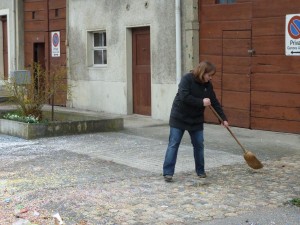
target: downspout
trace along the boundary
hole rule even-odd
[[[19,19],[20,15],[19,14],[20,6],[18,0],[14,0],[13,2],[14,20],[14,65],[15,63],[13,70],[18,70],[20,65],[20,33],[19,35],[20,30],[19,23]]]
[[[181,79],[181,12],[180,14],[181,8],[180,4],[181,6],[180,0],[175,0],[175,8],[176,26],[176,82],[178,85]]]
[[[16,70],[18,69],[17,62],[17,50],[18,46],[17,39],[17,22],[18,24],[17,17],[17,11],[16,13],[17,8],[16,6],[17,2],[16,1],[18,0],[14,0],[13,3],[13,21],[14,19],[13,23],[14,35],[13,34],[14,38],[14,59],[13,64],[14,62],[13,68],[11,68],[12,70]],[[10,61],[10,60],[11,59],[7,60]],[[7,73],[10,74],[10,72]],[[10,68],[10,66],[8,67]]]

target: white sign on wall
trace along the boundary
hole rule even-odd
[[[54,31],[56,32],[51,32],[51,43],[52,49],[51,47],[52,51],[52,57],[60,57],[60,32],[58,31]]]
[[[285,55],[290,56],[299,56],[300,54],[300,14],[289,14],[291,15],[286,15],[286,19],[285,38]]]

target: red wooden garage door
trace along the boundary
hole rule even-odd
[[[237,0],[230,4],[226,4],[226,1],[204,0],[199,0],[200,44],[200,60],[211,60],[217,67],[217,72],[213,80],[214,87],[217,95],[222,104],[231,125],[256,129],[296,133],[300,133],[300,118],[299,114],[300,102],[300,69],[299,56],[285,56],[285,46],[286,14],[299,14],[300,0],[292,0],[285,4],[280,0]],[[206,110],[206,122],[217,122],[209,110]],[[247,50],[254,50],[252,55],[248,55]]]

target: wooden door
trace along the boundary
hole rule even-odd
[[[4,75],[4,80],[7,80],[8,78],[8,47],[7,42],[8,44],[7,35],[7,18],[8,17],[4,16],[2,18],[1,16],[2,25],[3,41],[3,59],[4,71],[3,69]]]
[[[251,30],[227,30],[223,31],[222,44],[222,104],[227,117],[230,118],[230,124],[234,126],[250,128],[250,90],[251,68]]]
[[[45,81],[49,86],[49,81],[53,78],[52,76],[56,71],[54,70],[59,70],[60,75],[59,76],[61,80],[60,84],[63,83],[64,88],[57,88],[65,90],[56,90],[54,97],[54,105],[66,106],[67,92],[65,87],[67,86],[66,47],[65,39],[67,41],[66,32],[66,0],[23,0],[24,4],[24,42],[25,64],[27,66],[31,65],[33,61],[38,61],[45,66],[47,76]],[[60,57],[51,57],[51,32],[58,31],[60,32]],[[40,48],[36,42],[44,43],[44,48]],[[40,55],[44,55],[44,57],[36,59]],[[37,49],[31,47],[36,44]]]
[[[132,77],[133,83],[133,113],[137,114],[146,115],[151,115],[151,82],[150,49],[150,31],[149,27],[144,27],[142,28],[135,28],[132,33],[133,35],[132,43],[133,47],[133,79]]]

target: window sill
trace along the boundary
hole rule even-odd
[[[107,68],[107,65],[91,65],[93,66],[88,66],[88,69],[100,69]]]

